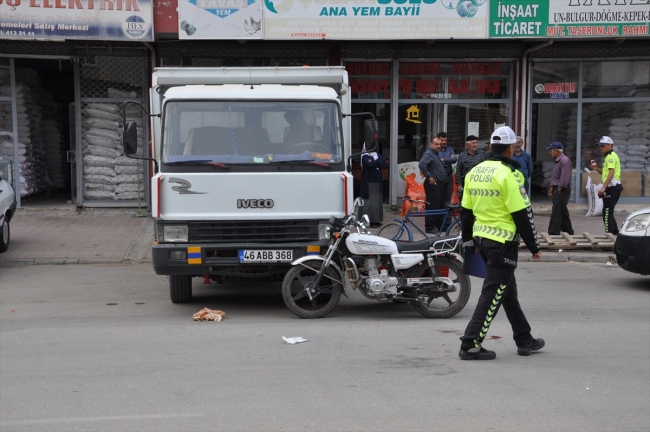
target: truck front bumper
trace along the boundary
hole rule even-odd
[[[301,243],[273,244],[264,243],[234,244],[157,244],[152,247],[152,259],[154,271],[159,275],[222,276],[237,275],[241,277],[265,277],[284,273],[289,266],[291,261],[307,255],[319,255],[327,249],[329,243],[327,240],[310,241],[309,244]],[[292,251],[291,259],[286,261],[277,261],[272,259],[264,262],[241,262],[241,251],[288,251]]]

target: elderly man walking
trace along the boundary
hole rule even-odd
[[[550,184],[548,192],[548,196],[552,197],[552,210],[548,229],[548,233],[558,235],[563,231],[571,235],[574,234],[567,205],[570,197],[571,189],[572,164],[569,158],[564,154],[562,142],[553,142],[550,146],[546,148],[555,162]]]

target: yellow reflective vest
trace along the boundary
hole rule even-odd
[[[472,210],[475,217],[475,222],[473,226],[473,236],[487,238],[502,243],[514,240],[516,233],[516,227],[511,214],[531,206],[525,189],[523,176],[518,170],[514,170],[509,166],[497,160],[487,160],[475,166],[465,177],[465,186],[462,201],[462,207]]]
[[[613,180],[616,180],[620,182],[620,160],[618,156],[614,151],[611,151],[605,155],[604,158],[602,173],[602,180],[603,184],[606,181],[609,174],[609,169],[614,169],[614,175]]]

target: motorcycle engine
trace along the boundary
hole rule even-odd
[[[393,277],[389,277],[387,270],[383,269],[379,272],[378,267],[378,259],[373,257],[369,257],[364,259],[364,269],[368,272],[368,277],[366,281],[366,285],[371,293],[377,296],[385,296],[383,295],[391,296],[397,294],[397,278]]]

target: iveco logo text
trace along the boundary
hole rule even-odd
[[[237,199],[237,208],[272,208],[274,205],[274,201],[271,199]]]

